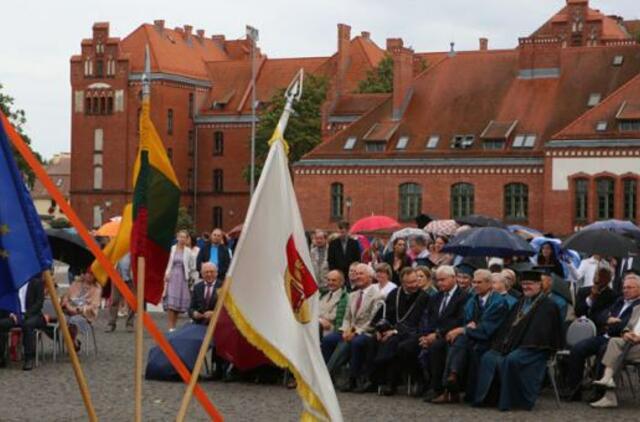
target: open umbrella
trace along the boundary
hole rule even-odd
[[[167,339],[189,371],[193,371],[198,354],[206,333],[207,325],[187,324],[179,329],[167,335]],[[180,380],[179,374],[168,360],[165,354],[157,345],[150,349],[148,356],[145,374],[146,379],[167,381]]]
[[[534,238],[543,236],[543,233],[539,231],[525,226],[517,225],[509,225],[508,228],[510,231],[522,237],[526,240],[530,240]]]
[[[94,257],[78,234],[74,229],[48,229],[46,230],[52,253],[54,259],[66,263],[72,268],[85,269],[93,262]]]
[[[634,242],[628,238],[607,229],[591,229],[578,231],[566,239],[562,244],[563,249],[572,249],[590,255],[597,255],[615,257],[625,257],[630,254],[639,253],[638,248]]]
[[[121,217],[114,217],[108,222],[103,225],[99,228],[98,228],[96,232],[96,236],[109,237],[116,237],[118,233],[120,227]]]
[[[584,227],[582,230],[594,230],[603,229],[607,230],[612,231],[619,234],[625,234],[631,232],[636,232],[640,233],[640,228],[636,225],[629,221],[623,220],[611,219],[609,220],[598,221]]]
[[[388,216],[376,215],[371,216],[365,217],[357,221],[351,226],[350,233],[354,234],[357,233],[368,232],[389,231],[400,227],[400,224],[396,220]]]
[[[389,243],[393,243],[396,239],[400,238],[405,239],[409,239],[419,237],[425,239],[425,240],[429,238],[429,236],[424,230],[417,228],[408,227],[397,231],[392,234],[389,240]]]
[[[449,237],[454,235],[459,227],[459,224],[454,220],[435,220],[432,221],[424,227],[424,231],[429,233],[435,236],[445,236]]]
[[[476,227],[506,227],[504,223],[499,219],[478,214],[472,214],[467,216],[456,219],[456,222],[461,225],[468,225]]]
[[[457,236],[443,248],[443,252],[456,254],[463,256],[491,256],[500,257],[523,256],[532,256],[535,252],[533,249],[525,240],[503,228],[495,227],[480,227],[470,229]]]

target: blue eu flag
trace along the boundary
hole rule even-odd
[[[52,256],[47,237],[35,208],[13,156],[7,133],[7,129],[4,125],[9,124],[5,117],[0,115],[0,269],[0,308],[12,312],[18,312],[17,291],[32,278],[50,268],[52,264]]]

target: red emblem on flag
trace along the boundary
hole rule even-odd
[[[313,295],[318,289],[318,287],[313,277],[303,261],[295,246],[293,235],[288,238],[286,249],[287,259],[287,268],[285,274],[285,288],[295,316],[300,323],[307,324],[311,319],[311,315],[307,299]]]

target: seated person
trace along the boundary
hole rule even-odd
[[[370,364],[373,357],[373,349],[375,342],[372,337],[374,329],[372,325],[372,321],[382,297],[376,285],[372,284],[374,272],[372,268],[365,264],[360,263],[355,267],[355,286],[356,290],[350,293],[348,304],[340,331],[329,334],[322,339],[321,346],[323,356],[328,363],[329,372],[333,373],[340,365],[341,361],[345,355],[350,355],[350,375],[348,384],[342,390],[351,391],[359,386],[367,385],[369,381]]]
[[[438,404],[459,402],[458,393],[466,383],[465,400],[472,402],[478,367],[481,357],[490,347],[490,341],[506,316],[509,308],[505,296],[492,290],[492,280],[494,275],[500,277],[500,273],[491,273],[488,269],[475,270],[472,282],[474,293],[467,301],[464,308],[464,326],[453,329],[446,335],[446,339],[450,344],[444,376],[445,392],[431,402]]]
[[[85,273],[76,278],[69,288],[68,292],[62,297],[61,304],[62,310],[67,316],[67,322],[71,336],[75,346],[76,351],[80,351],[81,341],[77,338],[79,333],[86,333],[90,328],[90,324],[96,320],[100,308],[101,300],[101,287],[97,282],[95,277],[91,271],[86,271]]]
[[[322,337],[336,330],[336,327],[342,324],[349,296],[344,287],[344,275],[338,270],[333,270],[328,272],[326,277],[327,281],[326,287],[327,291],[322,295],[319,301],[319,321],[321,337]]]
[[[391,280],[393,277],[393,271],[391,267],[388,263],[383,262],[378,264],[374,267],[375,269],[375,279],[377,283],[378,289],[383,295],[385,297],[392,291],[396,289],[397,285]]]
[[[608,311],[611,306],[616,301],[617,296],[609,286],[611,278],[611,269],[603,266],[598,269],[593,286],[583,287],[578,290],[576,296],[576,316],[589,318],[595,323],[599,334],[603,332],[605,328]]]
[[[419,321],[427,305],[429,297],[420,287],[418,283],[417,272],[414,268],[406,267],[400,272],[401,287],[394,290],[387,296],[384,309],[379,310],[374,320],[378,345],[377,351],[374,361],[374,367],[379,376],[381,383],[381,393],[386,396],[395,394],[397,385],[402,374],[404,364],[407,360],[406,353],[411,351],[411,346],[416,344]]]
[[[459,288],[463,291],[467,293],[471,293],[473,291],[472,286],[473,275],[476,268],[471,265],[467,263],[461,263],[455,267],[456,273],[456,281]]]
[[[42,310],[44,299],[44,285],[40,276],[32,279],[17,292],[20,309],[12,312],[4,310],[0,310],[0,368],[5,367],[7,363],[5,358],[6,348],[8,341],[8,332],[15,327],[20,327],[22,331],[22,338],[24,353],[24,357],[23,370],[29,370],[33,369],[33,361],[35,357],[36,347],[36,341],[35,330],[46,327],[46,322],[42,314]]]
[[[419,349],[419,363],[423,370],[425,380],[430,379],[429,385],[426,391],[425,401],[430,401],[444,392],[442,381],[444,371],[448,345],[446,337],[451,330],[463,326],[464,318],[464,308],[468,295],[457,286],[455,270],[452,266],[442,265],[436,271],[436,280],[439,291],[435,296],[431,297],[426,309],[421,318],[418,343]],[[432,390],[430,395],[428,390]]]
[[[560,312],[561,321],[565,320],[567,313],[568,305],[568,301],[563,297],[556,293],[553,289],[553,278],[551,274],[551,268],[547,267],[535,267],[533,268],[541,272],[542,287],[542,291],[555,303],[558,308]]]
[[[474,405],[492,405],[496,402],[500,410],[509,410],[513,408],[532,409],[539,394],[546,371],[547,358],[561,345],[561,321],[558,308],[542,291],[541,274],[536,271],[522,271],[521,278],[523,296],[518,303],[509,313],[494,336],[490,350],[483,355],[479,365],[478,376],[474,397]]]
[[[624,278],[623,285],[623,297],[617,299],[606,314],[606,319],[601,323],[596,321],[596,325],[603,325],[603,331],[598,335],[593,337],[579,342],[573,346],[567,359],[567,390],[563,392],[563,396],[568,399],[575,400],[580,400],[581,396],[581,382],[583,378],[585,363],[588,358],[603,353],[611,337],[619,337],[622,330],[628,322],[634,307],[640,304],[640,277],[634,274],[629,274]]]
[[[509,288],[508,280],[505,274],[505,271],[512,271],[510,270],[504,270],[499,273],[492,273],[492,290],[497,293],[501,295],[505,300],[507,304],[509,311],[518,301],[518,299],[511,295],[510,295],[508,290]]]
[[[205,325],[208,324],[212,316],[217,300],[217,279],[218,273],[216,265],[210,262],[204,262],[201,267],[202,282],[195,284],[192,292],[190,305],[188,310],[188,314],[191,318],[193,323]]]
[[[438,293],[437,289],[434,285],[432,279],[432,273],[430,269],[426,266],[416,266],[415,268],[419,286],[423,290],[427,293],[428,296],[432,296]]]
[[[602,378],[593,382],[594,385],[607,388],[607,393],[599,400],[589,404],[595,408],[602,408],[617,407],[617,397],[615,391],[616,386],[614,378],[618,371],[624,367],[625,362],[631,362],[640,363],[640,306],[635,306],[629,321],[626,326],[622,331],[622,337],[616,337],[611,339],[608,344],[602,360],[604,368],[604,373]]]

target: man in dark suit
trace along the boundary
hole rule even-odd
[[[224,282],[231,260],[231,255],[229,250],[225,245],[223,241],[224,234],[221,229],[215,228],[212,232],[208,244],[207,242],[203,248],[201,248],[196,259],[196,269],[201,273],[202,264],[206,262],[213,263],[217,269],[217,279]]]
[[[619,337],[623,328],[625,327],[631,315],[633,307],[640,305],[640,286],[633,277],[625,277],[623,284],[623,296],[614,302],[610,308],[604,323],[604,331],[599,335],[579,342],[572,347],[568,359],[568,370],[567,391],[563,392],[566,399],[577,400],[581,399],[580,388],[584,369],[585,361],[591,356],[603,354],[611,337]]]
[[[598,270],[595,280],[595,283],[591,286],[580,288],[577,293],[575,311],[577,317],[585,317],[593,321],[596,325],[598,334],[602,334],[605,330],[606,326],[606,321],[609,315],[609,309],[617,299],[617,296],[609,286],[611,278],[611,273],[608,268],[603,267]]]
[[[464,307],[469,295],[457,286],[455,269],[450,266],[440,266],[436,271],[436,281],[439,292],[430,299],[420,324],[418,344],[420,349],[419,356],[419,361],[425,373],[425,377],[430,379],[431,394],[426,394],[425,401],[429,402],[434,398],[441,395],[444,390],[442,381],[448,349],[447,334],[451,331],[464,325]]]
[[[349,223],[345,221],[341,221],[338,225],[339,237],[331,241],[329,244],[327,260],[329,266],[329,270],[340,270],[346,276],[349,272],[349,268],[352,263],[360,261],[361,254],[358,242],[350,237],[348,232],[350,227]],[[347,288],[349,289],[352,287],[347,284]]]
[[[191,301],[188,313],[194,323],[204,325],[208,324],[212,316],[217,301],[216,282],[218,274],[216,266],[210,262],[206,262],[202,265],[201,272],[204,281],[195,284],[191,297]]]
[[[40,276],[29,281],[26,285],[22,287],[18,293],[20,305],[19,315],[2,310],[0,310],[0,367],[6,366],[5,356],[7,341],[7,335],[10,329],[17,327],[22,328],[22,334],[24,353],[24,361],[23,370],[29,370],[33,369],[33,361],[35,357],[36,343],[35,330],[46,326],[45,320],[42,314],[42,309],[44,301],[44,285]]]

